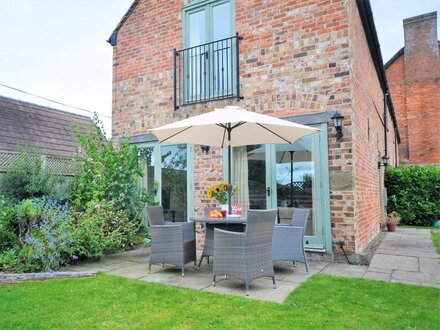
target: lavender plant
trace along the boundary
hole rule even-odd
[[[40,199],[31,199],[21,201],[16,207],[15,223],[19,244],[11,249],[4,252],[0,258],[0,269],[19,271],[50,271],[57,270],[68,263],[73,257],[74,237],[71,224],[72,216],[68,202],[62,204],[44,197]]]

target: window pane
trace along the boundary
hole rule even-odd
[[[154,188],[154,147],[147,147],[145,148],[139,148],[138,153],[138,159],[139,165],[142,170],[143,176],[138,178],[139,186],[142,188],[146,189],[146,191],[150,193],[153,192]]]
[[[230,94],[232,90],[232,64],[232,42],[229,40],[214,43],[213,60],[213,79],[215,96],[221,97]],[[231,37],[230,18],[230,3],[223,3],[223,4],[212,7],[212,21],[213,41],[219,40]]]
[[[231,36],[230,25],[230,8],[229,3],[225,3],[220,5],[214,6],[212,10],[213,24],[213,40],[217,40],[226,38]]]
[[[189,47],[196,46],[202,44],[206,42],[206,31],[205,12],[203,9],[202,11],[196,12],[189,15],[189,27],[188,31],[189,41]]]
[[[162,178],[161,184],[162,204],[167,219],[175,219],[175,221],[187,221],[187,145],[181,144],[177,145],[161,146]]]
[[[138,184],[140,188],[148,193],[150,197],[152,202],[154,198],[154,166],[155,162],[154,155],[154,147],[147,147],[143,148],[138,148],[138,162],[140,167],[142,171],[143,176],[138,178]],[[143,214],[144,220],[147,221],[147,216],[144,208]]]
[[[192,102],[202,99],[205,93],[206,80],[206,61],[207,57],[205,47],[195,47],[186,51],[184,56],[188,59],[185,64],[186,66],[186,80],[185,87],[186,93],[185,101]],[[189,31],[188,29],[189,43],[190,47],[198,46],[207,42],[206,33],[205,10],[199,11],[189,15]]]
[[[238,187],[235,200],[239,202],[245,215],[248,208],[249,209],[267,209],[266,198],[266,177],[265,173],[266,169],[265,153],[266,149],[264,145],[249,145],[251,146],[235,147],[233,149],[233,164],[234,168],[233,172],[234,176],[234,180],[233,184]]]
[[[293,208],[306,208],[310,209],[310,216],[306,231],[306,235],[311,236],[315,236],[316,219],[315,204],[313,198],[313,189],[315,189],[315,169],[312,148],[313,143],[317,143],[316,136],[307,136],[290,145],[286,144],[276,145],[276,173],[277,195],[277,202],[279,209],[280,223],[290,223],[293,211]]]

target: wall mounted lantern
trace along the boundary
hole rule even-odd
[[[337,110],[331,118],[333,121],[337,134],[337,138],[339,139],[343,137],[342,128],[342,123],[344,116],[342,116]]]
[[[210,149],[210,146],[206,145],[201,145],[202,154],[204,151],[207,155]]]
[[[379,160],[378,163],[378,168],[379,168],[383,166],[385,167],[389,165],[389,158],[388,156],[385,156],[381,157],[381,159],[382,161]]]

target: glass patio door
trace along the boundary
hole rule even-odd
[[[161,171],[161,182],[160,186],[161,194],[161,202],[166,217],[177,222],[187,221],[188,217],[187,208],[187,177],[188,173],[187,162],[187,144],[180,144],[178,145],[166,145],[160,147]]]
[[[280,223],[290,223],[294,208],[310,208],[310,216],[306,230],[306,246],[311,249],[331,251],[331,243],[328,174],[327,125],[322,124],[317,126],[322,132],[300,139],[293,145],[259,145],[234,148],[233,155],[234,173],[234,185],[238,186],[238,192],[236,198],[243,206],[252,209],[278,209]]]
[[[137,146],[139,149],[139,161],[145,177],[140,178],[140,185],[150,192],[154,191],[156,185],[157,191],[155,195],[155,201],[162,205],[166,218],[178,222],[187,221],[193,209],[193,146],[184,144],[172,145],[160,145],[156,143]]]

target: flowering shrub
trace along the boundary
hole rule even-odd
[[[0,269],[19,271],[49,271],[56,270],[67,264],[73,256],[73,244],[75,240],[71,228],[72,215],[68,203],[60,204],[56,201],[45,198],[40,199],[32,199],[24,200],[15,206],[15,216],[12,222],[15,226],[18,239],[18,243],[3,252],[0,257]]]
[[[129,221],[127,212],[118,210],[114,202],[103,201],[94,205],[90,205],[84,212],[79,212],[75,214],[74,229],[75,235],[77,239],[75,243],[75,250],[78,255],[86,257],[99,257],[108,252],[119,250],[140,243],[141,239],[138,233],[140,229],[140,223]]]
[[[72,191],[70,197],[75,208],[79,211],[83,211],[90,208],[90,206],[99,204],[101,200],[113,201],[116,209],[125,211],[128,215],[130,221],[136,221],[144,205],[141,201],[142,195],[137,183],[137,178],[143,174],[138,164],[138,151],[136,146],[131,146],[128,140],[124,139],[117,150],[112,141],[107,141],[103,133],[102,124],[96,120],[96,125],[92,127],[86,136],[83,136],[78,132],[77,136],[81,146],[81,152],[77,160],[77,165],[76,180]]]
[[[207,190],[207,197],[216,199],[220,204],[227,204],[228,202],[228,190],[229,184],[226,182],[222,182],[224,183],[216,184]],[[236,186],[232,187],[231,188],[231,198],[235,192],[237,188]]]

